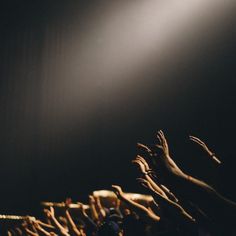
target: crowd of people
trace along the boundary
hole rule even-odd
[[[38,219],[31,217],[26,217],[24,221],[18,221],[10,227],[6,228],[6,235],[11,236],[17,235],[38,236],[53,236],[57,235],[70,236],[152,236],[158,236],[162,235],[169,236],[195,236],[236,235],[236,203],[226,198],[220,194],[212,187],[206,183],[186,173],[175,163],[170,154],[167,141],[163,132],[159,130],[155,143],[151,146],[147,146],[138,142],[139,153],[133,161],[133,164],[137,166],[140,174],[138,181],[146,190],[147,196],[144,195],[128,194],[123,191],[122,187],[115,185],[111,186],[113,193],[108,196],[100,196],[97,194],[90,194],[88,204],[80,202],[74,204],[75,208],[71,207],[71,199],[67,199],[61,208],[52,205],[44,208],[44,218]],[[221,162],[212,151],[208,148],[204,142],[194,136],[190,136],[191,140],[201,146],[217,165]]]

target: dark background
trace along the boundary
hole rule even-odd
[[[157,129],[164,130],[168,138],[173,156],[184,170],[209,182],[231,199],[236,200],[235,182],[236,174],[235,144],[236,120],[235,104],[236,100],[235,92],[236,86],[235,77],[236,52],[235,35],[236,23],[233,9],[229,10],[215,26],[207,28],[204,34],[200,32],[203,43],[194,42],[188,46],[187,52],[181,49],[170,51],[168,58],[158,64],[154,56],[140,73],[126,78],[125,70],[118,73],[117,78],[124,77],[124,84],[109,82],[110,87],[106,87],[106,80],[99,81],[99,76],[85,79],[83,73],[77,72],[76,55],[80,55],[80,50],[86,46],[86,37],[102,25],[99,21],[110,1],[9,1],[1,6],[0,38],[0,145],[0,184],[1,188],[0,213],[22,214],[38,212],[40,200],[61,201],[70,196],[75,200],[83,199],[92,190],[109,188],[112,183],[120,184],[128,191],[143,191],[135,180],[137,172],[130,162],[137,152],[135,142],[153,143]],[[189,133],[195,135],[206,141],[224,163],[219,168],[196,146],[187,141]],[[89,60],[82,62],[92,71],[96,62]],[[192,40],[188,33],[181,35]],[[99,58],[99,51],[95,51],[94,56]],[[119,4],[126,4],[124,0]],[[160,65],[164,68],[160,72]],[[119,44],[119,40],[113,44]]]

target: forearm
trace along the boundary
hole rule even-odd
[[[68,221],[69,227],[69,228],[72,232],[73,234],[79,236],[81,235],[71,216],[68,210],[65,212],[65,214]]]
[[[27,228],[25,230],[26,234],[30,235],[31,236],[39,236],[37,233],[33,232]]]
[[[146,180],[150,183],[152,187],[155,191],[159,192],[166,197],[167,197],[165,193],[155,182],[156,181],[152,181],[154,180],[147,174],[145,176]]]
[[[84,215],[83,220],[86,226],[86,230],[88,235],[92,235],[88,232],[96,232],[97,230],[97,226],[95,222],[87,215]]]
[[[39,227],[41,226],[37,227],[37,229],[41,234],[40,235],[50,236],[51,234],[45,230],[41,227]]]
[[[135,202],[136,201],[134,201],[123,196],[122,195],[121,200],[124,202],[129,206],[131,210],[135,211],[138,215],[146,219],[151,219],[155,221],[159,221],[160,219],[160,217],[149,211],[147,208],[140,204]]]
[[[236,203],[226,198],[220,194],[212,187],[206,183],[200,180],[186,174],[185,174],[180,177],[178,176],[172,187],[173,187],[174,191],[183,199],[192,201],[194,203],[204,210],[207,214],[210,214],[213,218],[217,218],[217,216],[216,211],[221,212],[227,212],[232,214],[236,216]]]
[[[102,216],[100,217],[105,218],[106,217],[106,213],[103,207],[102,206],[100,201],[98,200],[96,203],[96,208],[99,216]]]
[[[62,226],[57,220],[54,215],[53,217],[52,215],[51,220],[52,218],[52,222],[56,229],[57,228],[61,233],[62,234],[65,236],[70,236]]]
[[[43,222],[39,220],[36,222],[40,225],[49,229],[55,229],[55,227],[49,224]]]
[[[99,217],[94,204],[92,204],[90,205],[91,213],[93,220],[98,221],[99,219]]]

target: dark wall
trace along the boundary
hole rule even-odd
[[[235,16],[229,11],[215,31],[210,40],[204,44],[193,44],[197,51],[186,53],[171,51],[171,60],[167,60],[164,71],[160,71],[154,56],[149,66],[134,78],[126,79],[125,72],[120,74],[128,81],[125,86],[113,84],[106,90],[103,82],[96,84],[96,77],[91,79],[76,71],[77,65],[73,50],[79,55],[87,45],[86,38],[96,28],[96,24],[91,26],[90,18],[99,20],[109,1],[94,1],[89,3],[85,1],[9,1],[1,9],[0,36],[0,63],[1,72],[0,83],[0,153],[1,157],[0,170],[1,187],[0,212],[7,213],[35,212],[41,200],[62,200],[66,197],[80,199],[94,189],[108,188],[112,183],[122,184],[128,191],[138,191],[142,190],[135,181],[136,173],[130,162],[136,153],[136,142],[152,143],[157,129],[163,129],[166,133],[175,159],[185,170],[208,181],[230,197],[236,200],[236,193],[233,181],[236,177],[235,170],[235,149],[236,115],[235,108],[236,98],[235,65],[236,59],[235,48]],[[195,146],[186,139],[190,133],[205,139],[223,161],[222,167],[217,167]],[[89,72],[97,65],[90,63]],[[93,57],[100,57],[95,52]],[[87,87],[89,91],[82,91]]]

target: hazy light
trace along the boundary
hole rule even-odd
[[[63,46],[66,53],[67,62],[65,61],[62,68],[58,68],[58,78],[53,80],[52,84],[45,84],[45,104],[47,116],[52,116],[66,124],[75,122],[79,119],[86,120],[96,112],[99,105],[104,102],[115,102],[117,95],[125,96],[125,92],[120,94],[121,89],[128,90],[141,91],[145,78],[143,78],[143,82],[135,83],[136,77],[141,77],[142,73],[152,65],[154,60],[156,67],[160,66],[159,70],[162,71],[168,69],[168,63],[179,58],[172,58],[171,54],[177,50],[182,61],[186,53],[193,52],[197,52],[194,47],[206,43],[210,38],[212,30],[217,29],[223,17],[227,14],[227,10],[234,5],[233,1],[209,0],[183,0],[179,1],[175,0],[163,1],[150,0],[148,1],[122,1],[118,3],[108,4],[102,8],[101,12],[92,14],[85,24],[86,29],[84,35],[80,28],[78,33],[74,32],[73,40],[69,37],[64,40]],[[53,64],[55,59],[52,54],[51,62],[45,59],[46,63]],[[54,106],[54,110],[49,108]],[[50,80],[50,73],[48,77]]]

